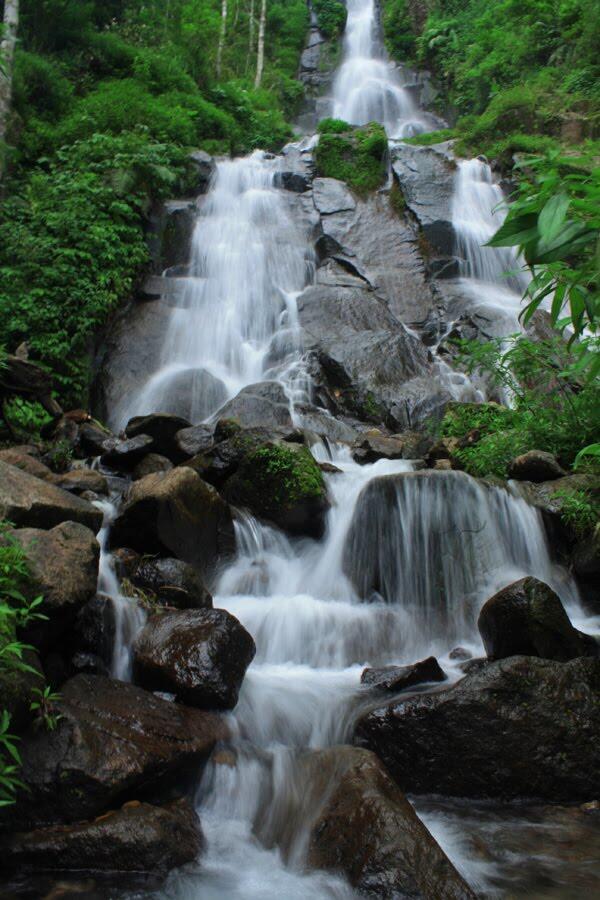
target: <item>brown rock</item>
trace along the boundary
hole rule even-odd
[[[381,668],[366,668],[361,674],[361,683],[383,690],[393,692],[398,692],[422,683],[443,681],[447,678],[434,656],[428,658],[408,666],[388,666]]]
[[[552,480],[563,477],[567,474],[559,464],[554,456],[550,453],[538,450],[531,450],[511,460],[508,471],[510,478],[538,483]]]
[[[206,709],[231,709],[236,705],[241,684],[247,668],[256,653],[253,639],[234,616],[222,609],[171,611],[153,616],[139,634],[134,644],[134,673],[136,682],[150,690],[172,692],[183,702]]]
[[[72,495],[58,487],[22,471],[14,466],[0,460],[0,518],[6,518],[18,527],[50,528],[62,522],[68,521],[77,522],[90,528],[96,533],[102,525],[102,512],[88,502]]]
[[[64,489],[76,494],[82,494],[87,491],[91,491],[97,494],[108,494],[108,484],[106,478],[99,472],[95,470],[87,468],[75,468],[57,477],[57,483]]]
[[[51,469],[34,456],[15,447],[0,451],[0,461],[10,464],[35,477],[52,482],[56,478]]]
[[[170,471],[173,467],[173,463],[164,456],[157,453],[149,453],[138,462],[134,468],[132,474],[133,480],[138,480],[146,476],[151,474]]]
[[[389,898],[399,897],[422,898],[429,900],[474,900],[475,896],[418,817],[410,804],[373,753],[352,747],[336,747],[313,754],[310,767],[319,767],[327,800],[311,831],[308,860],[312,867],[343,873],[362,896]]]

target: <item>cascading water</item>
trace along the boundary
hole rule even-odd
[[[344,41],[343,62],[336,76],[333,87],[333,116],[353,124],[362,125],[372,121],[377,121],[384,125],[390,138],[409,137],[425,130],[424,121],[410,93],[403,84],[400,72],[386,58],[381,41],[377,39],[377,21],[374,0],[348,0],[348,15]]]
[[[159,411],[180,414],[195,423],[207,418],[243,387],[262,380],[279,380],[292,392],[297,389],[299,337],[296,297],[311,279],[314,269],[313,253],[306,236],[298,229],[274,183],[279,161],[257,150],[247,158],[219,161],[213,185],[201,205],[193,236],[191,261],[187,277],[177,279],[179,290],[169,292],[170,313],[160,364],[137,397],[125,398],[115,417],[121,426],[133,415]]]
[[[494,248],[485,246],[501,225],[506,215],[505,198],[500,185],[495,181],[489,164],[481,159],[458,160],[452,204],[452,223],[456,238],[456,251],[460,261],[460,286],[462,291],[473,300],[475,306],[484,310],[493,316],[491,327],[497,336],[501,337],[519,330],[518,316],[522,306],[522,294],[529,281],[513,248]]]

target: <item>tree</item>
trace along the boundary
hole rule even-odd
[[[0,178],[2,178],[4,167],[4,160],[3,145],[5,144],[8,120],[12,96],[12,85],[13,65],[19,17],[19,0],[4,0],[4,24],[2,38],[0,45]]]
[[[256,76],[255,81],[255,88],[259,88],[261,84],[264,66],[264,49],[265,37],[266,15],[266,0],[261,0],[261,7],[259,25],[257,60]]]
[[[228,7],[227,0],[222,0],[221,7],[221,23],[218,47],[216,68],[217,76],[220,79],[222,66],[222,57],[226,35],[226,31]]]

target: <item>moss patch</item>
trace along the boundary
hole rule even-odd
[[[387,155],[388,147],[385,129],[379,123],[370,123],[365,126],[355,128],[338,120],[330,119],[322,121],[319,127],[321,134],[316,151],[316,167],[318,176],[335,178],[344,181],[359,194],[365,194],[376,189],[385,182],[387,175]]]

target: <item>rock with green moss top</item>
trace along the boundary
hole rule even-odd
[[[301,445],[282,442],[270,442],[251,452],[246,456],[236,472],[225,484],[225,495],[232,504],[249,509],[258,516],[269,520],[289,533],[319,537],[323,534],[325,517],[329,504],[323,475],[308,449]]]
[[[321,124],[321,128],[330,126],[331,130],[322,131],[316,151],[316,163],[317,175],[337,179],[345,182],[359,194],[365,194],[376,189],[384,183],[387,177],[388,144],[385,129],[378,122],[359,127],[347,126],[345,131],[341,130],[343,123],[339,120],[325,120]]]

